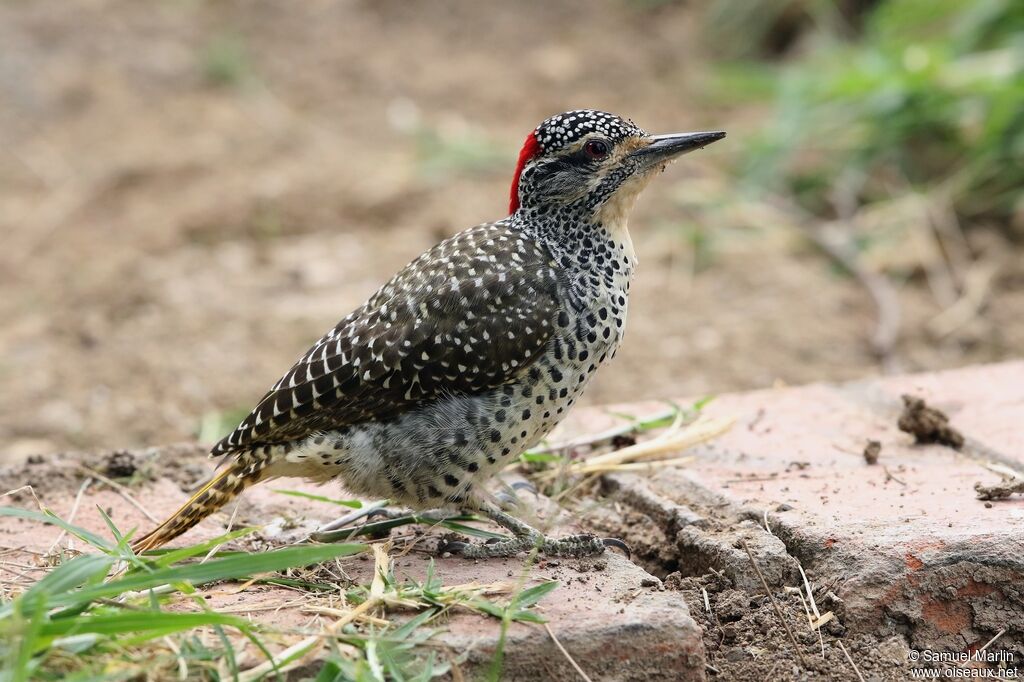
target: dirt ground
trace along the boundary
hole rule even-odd
[[[857,679],[856,674],[836,642],[842,642],[853,660],[857,661],[860,674],[870,679],[896,682],[909,678],[906,641],[898,635],[884,641],[865,635],[846,636],[846,629],[837,621],[832,621],[822,628],[820,636],[806,628],[797,626],[791,633],[803,649],[811,649],[817,643],[821,653],[803,654],[804,667],[786,630],[779,626],[779,620],[768,597],[730,588],[728,578],[711,574],[700,577],[682,577],[676,572],[665,580],[666,589],[681,591],[691,613],[702,629],[712,679],[734,680],[773,679],[785,680],[832,679]],[[777,604],[789,623],[804,625],[808,619],[798,592],[790,592]],[[706,592],[711,612],[707,610],[703,599]]]
[[[125,0],[42,0],[0,5],[0,371],[0,459],[73,448],[132,447],[192,439],[206,417],[208,440],[257,399],[306,347],[410,259],[445,235],[505,215],[508,182],[519,141],[546,115],[578,106],[621,112],[652,131],[724,128],[729,140],[675,165],[647,194],[631,223],[641,262],[624,349],[586,395],[591,404],[860,377],[883,371],[867,343],[875,314],[869,296],[786,226],[742,202],[724,169],[766,115],[761,105],[724,105],[709,95],[709,63],[690,3],[566,2],[186,2],[136,3]],[[973,255],[1000,265],[980,314],[939,339],[927,326],[944,307],[915,271],[898,287],[904,327],[888,368],[931,369],[1002,359],[1024,348],[1024,260],[992,230],[969,234]]]

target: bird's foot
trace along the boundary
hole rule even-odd
[[[548,538],[534,528],[490,504],[485,504],[479,509],[494,522],[513,533],[512,538],[489,541],[483,544],[472,544],[467,542],[442,540],[438,547],[439,553],[449,553],[469,558],[481,558],[510,557],[535,548],[547,556],[576,557],[594,556],[604,553],[606,547],[616,547],[622,549],[628,557],[630,550],[625,543],[617,539],[602,539],[590,534],[579,534],[557,539]]]
[[[620,540],[612,538],[603,539],[589,534],[579,534],[556,539],[545,537],[539,534],[535,535],[526,535],[479,544],[443,539],[439,545],[439,553],[447,553],[473,559],[488,558],[505,558],[536,549],[547,556],[568,557],[580,558],[599,555],[605,552],[607,547],[618,547],[629,555],[629,547]]]

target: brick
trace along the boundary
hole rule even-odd
[[[698,574],[710,566],[728,572],[743,588],[750,588],[749,559],[734,546],[740,537],[761,544],[759,562],[774,584],[798,585],[793,569],[798,561],[817,585],[838,581],[834,589],[845,602],[844,623],[853,630],[883,635],[907,633],[912,647],[952,651],[980,645],[1005,627],[1001,647],[1022,649],[1024,633],[1024,498],[1017,497],[988,504],[975,498],[974,482],[994,483],[997,477],[982,467],[978,453],[1024,469],[1024,362],[1010,363],[840,385],[814,385],[721,396],[706,409],[713,415],[738,417],[736,427],[713,443],[697,449],[694,465],[643,476],[609,476],[607,490],[658,524],[684,570]],[[911,393],[944,410],[970,443],[963,453],[938,445],[917,445],[896,427],[901,393]],[[869,439],[882,443],[879,465],[867,465],[861,452]],[[679,508],[704,522],[678,525]],[[643,549],[643,537],[626,537]],[[663,500],[652,513],[650,500]],[[763,528],[766,519],[775,540]]]
[[[618,553],[610,552],[598,559],[542,561],[524,570],[525,558],[479,561],[450,557],[434,559],[435,573],[446,585],[516,581],[523,577],[525,587],[547,579],[559,580],[560,586],[542,600],[538,608],[564,647],[593,680],[704,680],[704,650],[700,632],[679,594],[663,590],[659,581]],[[250,489],[241,499],[237,522],[266,523],[293,535],[329,520],[335,507],[275,493],[275,489],[303,490],[333,496],[343,494],[336,488],[323,488],[291,480],[279,480]],[[315,602],[313,597],[297,602],[296,592],[268,585],[252,585],[242,593],[223,585],[201,590],[212,608],[230,610],[279,629],[315,628],[311,615],[302,608]],[[507,631],[502,680],[570,679],[578,676],[542,626],[514,622]],[[57,458],[0,472],[0,487],[5,490],[30,480],[45,504],[66,517],[85,475],[77,465],[83,461],[96,471],[103,467],[103,455],[78,455]],[[484,678],[495,653],[501,625],[497,619],[455,610],[437,638],[444,651],[467,654],[461,671],[470,679]],[[96,483],[84,493],[74,523],[107,537],[109,533],[95,507],[107,508],[121,529],[146,528],[151,524],[142,513],[105,485]],[[0,545],[23,550],[4,556],[8,562],[32,563],[36,552],[47,552],[60,530],[19,519],[0,517]],[[179,483],[162,476],[131,491],[154,516],[161,517],[174,511],[187,497]],[[136,454],[158,473],[165,454],[174,472],[197,472],[210,467],[202,448],[181,447]],[[396,577],[424,580],[431,558],[424,552],[395,558]],[[198,526],[176,543],[202,541],[222,533],[231,508]],[[368,584],[372,578],[373,562],[356,556],[343,562],[345,572],[357,583]],[[525,505],[546,517],[553,516],[553,507],[540,499]],[[551,530],[553,535],[580,531],[562,521]],[[18,506],[34,508],[33,499],[26,493],[13,502]],[[281,638],[281,648],[301,638],[295,635]],[[260,657],[249,651],[247,665],[259,664]],[[0,563],[0,582],[12,579]],[[317,668],[314,661],[306,666],[306,673]]]
[[[713,415],[737,417],[736,427],[712,443],[695,449],[693,465],[649,474],[605,476],[604,490],[619,506],[598,505],[587,521],[631,541],[641,560],[652,569],[699,575],[712,569],[724,572],[742,591],[761,592],[741,542],[746,543],[772,586],[798,585],[800,565],[816,585],[830,584],[842,600],[842,623],[851,630],[879,637],[904,636],[914,649],[957,650],[979,645],[1002,629],[1001,648],[1020,651],[1024,634],[1024,565],[1024,500],[1018,497],[986,503],[975,498],[974,482],[994,483],[996,476],[980,466],[979,456],[1024,469],[1024,363],[1018,362],[837,385],[823,384],[720,396],[706,410]],[[543,562],[529,569],[529,580],[555,578],[563,584],[542,602],[542,610],[562,643],[593,680],[703,679],[705,654],[699,630],[678,593],[663,591],[647,572],[618,555],[609,555],[596,572],[592,561]],[[175,446],[136,454],[141,468],[152,468],[159,476],[134,492],[157,517],[171,512],[186,498],[182,488],[210,467],[200,447]],[[7,490],[30,481],[48,505],[66,515],[84,476],[78,463],[102,469],[103,456],[78,454],[0,472],[0,488]],[[309,529],[324,521],[331,508],[274,493],[274,488],[326,491],[287,480],[257,486],[241,498],[237,521]],[[543,628],[515,623],[507,634],[505,679],[570,678],[575,674]],[[963,454],[937,445],[919,446],[895,427],[902,393],[914,393],[945,412],[969,440]],[[499,632],[494,619],[455,612],[440,638],[456,651],[467,652],[464,670],[470,679],[481,676],[490,664]],[[309,625],[309,615],[296,608],[258,610],[295,597],[281,588],[255,586],[239,594],[215,588],[208,595],[214,608],[252,607],[252,619],[281,627]],[[106,533],[94,506],[110,509],[121,528],[149,526],[143,515],[106,487],[96,483],[84,496],[75,523]],[[506,580],[521,573],[522,561],[470,561],[441,557],[436,569],[446,584]],[[0,518],[0,543],[42,552],[54,541],[57,530]],[[577,410],[555,438],[601,430],[618,421],[608,410]],[[414,553],[397,560],[398,576],[423,577],[429,559]],[[187,540],[198,541],[218,534],[229,516],[225,512],[189,532]],[[356,581],[370,580],[371,562],[352,560],[345,568]],[[861,453],[869,438],[883,444],[878,465],[867,465]],[[636,415],[663,408],[663,404],[649,403],[616,408]],[[551,508],[540,500],[527,506],[551,517]],[[577,531],[563,517],[554,534]],[[31,507],[32,499],[23,494],[16,504]]]

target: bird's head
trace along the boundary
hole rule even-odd
[[[609,113],[595,110],[574,110],[548,118],[528,135],[521,151],[511,188],[510,214],[520,210],[535,211],[542,214],[567,208],[593,214],[610,210],[627,213],[639,193],[651,178],[677,157],[725,137],[725,132],[699,132],[650,135],[630,121]]]

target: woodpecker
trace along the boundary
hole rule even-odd
[[[508,556],[535,548],[549,555],[582,556],[605,552],[606,541],[586,534],[552,540],[501,509],[484,487],[489,478],[543,438],[567,414],[600,366],[613,357],[623,337],[630,284],[637,261],[626,223],[640,190],[674,158],[725,137],[724,131],[650,135],[629,120],[598,110],[574,110],[548,118],[526,137],[511,184],[509,216],[465,230],[420,255],[320,339],[277,381],[236,429],[213,447],[211,455],[224,457],[219,473],[173,515],[132,545],[139,552],[159,547],[186,531],[253,484],[275,477],[299,477],[319,482],[339,480],[350,493],[389,500],[416,509],[466,509],[480,512],[513,534],[506,539],[485,544],[449,543],[445,550],[473,558]]]

